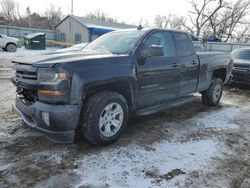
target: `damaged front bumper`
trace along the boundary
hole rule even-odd
[[[75,137],[75,133],[79,120],[81,108],[77,105],[59,105],[49,104],[38,102],[36,102],[30,105],[26,105],[24,102],[17,98],[14,105],[13,104],[13,109],[20,115],[22,119],[29,127],[34,128],[42,133],[51,140],[58,143],[74,143]]]

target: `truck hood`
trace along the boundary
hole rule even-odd
[[[20,40],[18,39],[13,37],[5,36],[4,36],[7,40],[12,42],[16,43]]]
[[[20,58],[15,59],[12,61],[13,63],[26,64],[31,64],[35,67],[52,67],[56,65],[56,64],[63,63],[79,61],[83,60],[96,59],[107,58],[117,56],[126,56],[124,55],[118,55],[110,53],[103,53],[95,51],[88,52],[82,51],[78,51],[76,52],[66,52],[62,53],[58,52],[44,53],[37,55],[31,55]]]

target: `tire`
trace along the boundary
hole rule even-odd
[[[205,91],[203,92],[202,93],[202,104],[204,105],[208,105],[206,93],[206,91]]]
[[[9,52],[16,52],[17,48],[18,47],[14,44],[11,43],[6,46],[6,50]]]
[[[223,91],[223,83],[222,79],[218,78],[214,78],[212,83],[211,85],[206,91],[202,92],[202,103],[205,105],[213,106],[217,106],[219,104]]]
[[[101,92],[95,95],[88,99],[82,113],[82,120],[80,124],[80,129],[85,139],[92,143],[96,145],[105,145],[110,144],[116,141],[120,136],[125,129],[127,125],[129,111],[128,113],[128,106],[126,101],[124,97],[118,93],[114,92],[104,91],[106,92]]]

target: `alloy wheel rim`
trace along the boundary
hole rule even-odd
[[[214,99],[217,100],[220,98],[222,89],[220,84],[217,84],[214,89]]]
[[[99,129],[102,135],[106,137],[111,137],[115,135],[120,129],[123,122],[124,116],[124,112],[120,104],[116,103],[110,103],[103,109],[99,119]]]

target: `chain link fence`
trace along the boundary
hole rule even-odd
[[[224,52],[231,52],[235,49],[245,47],[250,47],[250,43],[231,43],[215,42],[210,42],[204,43],[200,41],[194,41],[193,43],[197,51],[200,52],[204,51],[211,52],[215,51]]]
[[[34,33],[45,33],[46,35],[46,39],[49,40],[55,40],[56,38],[56,34],[54,30],[35,29],[34,28],[16,27],[14,26],[0,25],[0,34],[3,34],[8,36],[17,38],[21,39],[22,38],[26,35]]]

